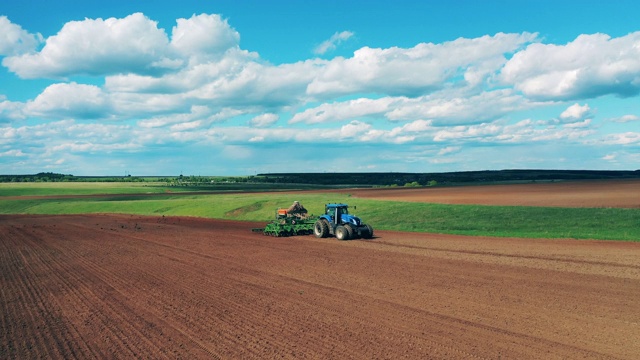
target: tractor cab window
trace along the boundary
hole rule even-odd
[[[348,208],[346,207],[330,207],[326,209],[326,213],[327,215],[334,216],[336,212],[336,210],[341,214],[348,214]]]

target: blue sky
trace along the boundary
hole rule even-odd
[[[47,171],[78,175],[246,175],[267,172],[433,172],[524,168],[543,169],[640,169],[640,152],[640,3],[636,1],[357,1],[87,1],[27,1],[0,1],[0,174],[25,174]]]

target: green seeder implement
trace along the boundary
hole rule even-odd
[[[309,217],[306,210],[297,202],[296,202],[288,209],[277,209],[275,219],[263,228],[255,228],[251,231],[260,232],[267,236],[282,237],[300,235],[307,235],[312,234],[317,217]]]

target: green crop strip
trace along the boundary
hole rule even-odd
[[[150,194],[196,192],[204,193],[211,192],[267,192],[297,190],[312,190],[326,187],[314,185],[296,184],[297,185],[285,184],[239,183],[225,183],[207,184],[196,186],[170,186],[162,182],[144,182],[138,183],[116,182],[109,183],[101,182],[44,182],[40,183],[0,183],[0,198],[6,196],[48,196],[81,195],[127,194]]]
[[[279,193],[194,195],[174,195],[166,194],[149,196],[113,194],[95,198],[4,199],[0,196],[0,214],[69,214],[92,213],[120,213],[159,216],[191,216],[266,222],[273,219],[277,208],[288,207],[295,200],[299,200],[313,215],[322,213],[326,202],[343,202],[351,205],[351,211],[378,230],[391,230],[485,236],[536,238],[564,238],[639,241],[640,237],[640,209],[530,207],[508,206],[450,205],[387,201],[353,198],[347,194]]]

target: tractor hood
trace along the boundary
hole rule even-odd
[[[342,223],[347,223],[351,224],[355,226],[361,226],[362,224],[362,222],[360,218],[356,216],[348,214],[341,214],[341,217]]]

